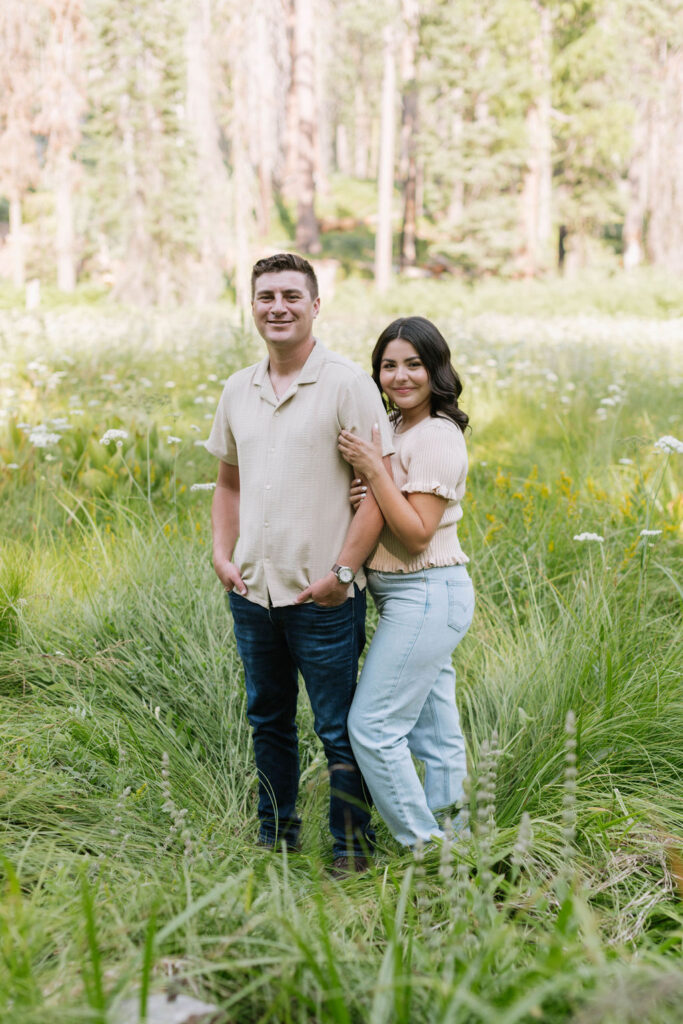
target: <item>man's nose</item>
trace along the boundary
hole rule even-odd
[[[271,312],[278,314],[279,313],[284,312],[285,307],[284,302],[282,296],[275,294],[271,307]]]

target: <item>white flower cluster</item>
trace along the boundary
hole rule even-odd
[[[128,431],[121,429],[109,428],[100,439],[99,443],[105,445],[113,441],[125,440],[128,436]]]
[[[584,532],[580,534],[574,535],[573,540],[581,542],[588,541],[595,541],[600,543],[604,543],[604,537],[595,533],[588,532]]]
[[[182,442],[182,438],[175,436],[169,434],[167,437],[167,442],[170,444],[180,443]]]
[[[44,448],[50,445],[58,443],[61,439],[61,435],[48,431],[46,426],[41,424],[34,428],[28,435],[29,442],[35,447],[40,448]]]
[[[191,485],[190,491],[212,491],[216,486],[216,482],[209,482],[207,483],[196,483]]]
[[[666,435],[661,437],[655,442],[654,447],[666,453],[674,453],[683,454],[683,441],[680,440],[670,435]]]
[[[662,534],[662,529],[643,529],[639,532],[641,537],[651,537],[658,536]]]

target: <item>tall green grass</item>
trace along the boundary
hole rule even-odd
[[[668,335],[650,374],[637,377],[636,345],[590,336],[571,342],[571,329],[509,321],[506,339],[497,320],[487,326],[454,327],[472,420],[470,489],[462,529],[478,600],[475,620],[456,657],[458,700],[470,748],[470,838],[460,835],[416,858],[399,849],[379,821],[375,865],[368,875],[339,883],[330,879],[326,772],[306,698],[301,699],[303,854],[286,856],[256,849],[256,782],[244,709],[243,681],[224,596],[210,569],[207,492],[189,492],[192,479],[209,480],[213,461],[190,443],[198,376],[190,376],[194,352],[180,348],[161,365],[149,351],[150,402],[126,420],[140,384],[110,356],[123,390],[109,396],[88,358],[75,357],[70,383],[33,387],[40,413],[25,398],[21,418],[59,416],[71,389],[102,401],[53,449],[33,450],[14,421],[3,438],[3,486],[0,609],[0,1018],[9,1024],[114,1020],[131,997],[140,1005],[170,985],[214,1003],[225,1022],[482,1022],[679,1022],[682,1008],[683,663],[681,636],[681,461],[652,447],[660,434],[682,435]],[[89,490],[79,474],[116,408],[131,437],[117,482],[107,494]],[[243,360],[243,349],[227,352],[220,368],[213,338],[199,354],[203,379]],[[171,463],[158,436],[170,413],[184,441]],[[371,322],[329,339],[353,353]],[[145,438],[158,431],[139,479],[127,451],[146,459]],[[153,469],[169,481],[157,490],[144,486]],[[581,532],[600,533],[605,542],[573,540]],[[619,399],[597,416],[603,396]]]

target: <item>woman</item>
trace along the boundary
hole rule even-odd
[[[379,812],[399,843],[411,847],[443,835],[435,814],[449,810],[462,798],[466,767],[465,746],[455,702],[455,675],[450,656],[470,625],[474,608],[474,594],[457,533],[467,472],[467,455],[463,433],[469,418],[457,405],[462,385],[450,362],[450,349],[439,331],[428,319],[418,316],[396,319],[381,333],[372,355],[373,378],[384,395],[394,427],[395,454],[391,458],[392,477],[384,467],[379,446],[343,430],[338,441],[341,454],[369,484],[384,516],[385,526],[367,566],[368,586],[379,612],[379,623],[364,664],[348,722],[352,747]],[[352,500],[356,506],[366,490],[357,479],[352,488]],[[425,763],[425,784],[421,785],[411,754]]]

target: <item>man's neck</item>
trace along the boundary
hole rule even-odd
[[[267,344],[269,356],[269,375],[277,379],[292,378],[298,374],[305,364],[315,345],[315,339],[312,337],[305,342],[299,344],[293,349],[283,349],[274,345]]]

